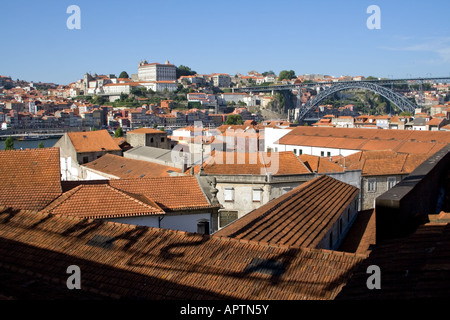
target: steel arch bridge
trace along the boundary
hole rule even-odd
[[[298,116],[298,121],[303,120],[307,113],[317,106],[329,96],[337,92],[352,89],[363,89],[372,91],[382,96],[387,99],[391,102],[395,104],[401,111],[406,111],[414,113],[416,105],[399,94],[390,89],[384,87],[373,82],[354,81],[352,82],[347,82],[332,84],[329,88],[319,92],[314,98],[308,100],[300,109]]]

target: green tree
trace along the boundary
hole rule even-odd
[[[44,148],[45,148],[43,143],[41,140],[38,145],[38,147],[39,149]]]
[[[122,93],[120,95],[120,99],[118,99],[122,102],[126,101],[126,100],[129,96],[128,94]]]
[[[95,95],[92,99],[92,103],[96,105],[100,106],[104,105],[108,101],[106,97],[102,96]]]
[[[277,75],[271,70],[269,71],[263,72],[262,74],[264,77],[268,75]]]
[[[115,132],[114,137],[123,137],[124,134],[123,131],[122,127],[118,127]]]
[[[14,150],[14,141],[12,137],[10,135],[5,141],[5,145],[4,150]]]
[[[122,71],[119,76],[119,78],[129,78],[129,76],[127,72],[126,71]]]
[[[228,116],[227,115],[227,119],[225,123],[227,125],[238,125],[243,124],[243,121],[241,115],[238,114],[234,115],[233,114]]]
[[[280,81],[284,79],[290,80],[291,79],[296,78],[295,72],[292,70],[286,71],[288,70],[284,70],[280,72],[278,79]]]
[[[180,67],[176,67],[176,75],[177,79],[181,77],[182,76],[188,76],[197,74],[197,72],[193,70],[190,69],[192,68],[182,65],[178,66]]]

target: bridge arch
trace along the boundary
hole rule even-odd
[[[384,87],[374,83],[368,82],[347,82],[341,83],[332,84],[329,88],[318,93],[313,99],[309,99],[305,105],[301,107],[298,117],[299,121],[303,119],[310,110],[317,106],[329,96],[340,91],[352,89],[363,89],[372,91],[382,96],[387,99],[398,107],[402,111],[406,111],[414,113],[416,105],[408,100],[404,97],[390,89]]]

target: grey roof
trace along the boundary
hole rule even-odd
[[[153,147],[143,146],[139,146],[131,149],[123,153],[125,158],[129,158],[148,161],[182,168],[183,166],[182,158],[177,159],[177,156],[172,157],[172,150],[165,149]],[[185,154],[184,152],[180,154]]]

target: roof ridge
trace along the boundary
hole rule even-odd
[[[403,160],[403,162],[400,172],[404,172],[407,161],[410,155],[411,154],[404,154],[406,155]]]
[[[52,213],[52,212],[57,206],[61,204],[71,196],[79,191],[83,186],[83,184],[81,184],[67,191],[62,193],[59,197],[55,199],[45,207],[41,210],[38,212],[43,212]]]
[[[296,159],[302,164],[304,168],[306,168],[307,171],[311,173],[313,173],[312,169],[307,167],[305,163],[295,154],[294,154]]]
[[[157,209],[158,211],[161,210],[165,215],[165,211],[160,208],[153,200],[144,195],[143,196],[148,199],[155,203],[156,207],[153,207],[153,206],[142,201],[134,197],[134,194],[130,193],[130,194],[126,192],[111,186],[112,185],[106,184],[105,185],[106,187],[111,189],[116,192],[144,206],[153,209]]]
[[[275,199],[252,211],[238,219],[233,222],[234,223],[238,221],[247,217],[247,220],[250,214],[258,210],[264,212],[256,217],[250,221],[250,223],[258,219],[255,223],[259,224],[263,223],[262,219],[268,216],[273,212],[278,209],[282,206],[287,206],[293,198],[294,198],[300,193],[308,186],[316,184],[320,180],[324,179],[325,175],[315,178],[310,180],[304,183],[285,194]],[[253,223],[250,227],[247,223],[246,225],[231,233],[233,234],[239,231],[244,232],[247,234],[253,229],[254,229],[255,225]],[[265,207],[270,207],[267,211],[263,211]],[[233,224],[227,225],[229,226]]]

